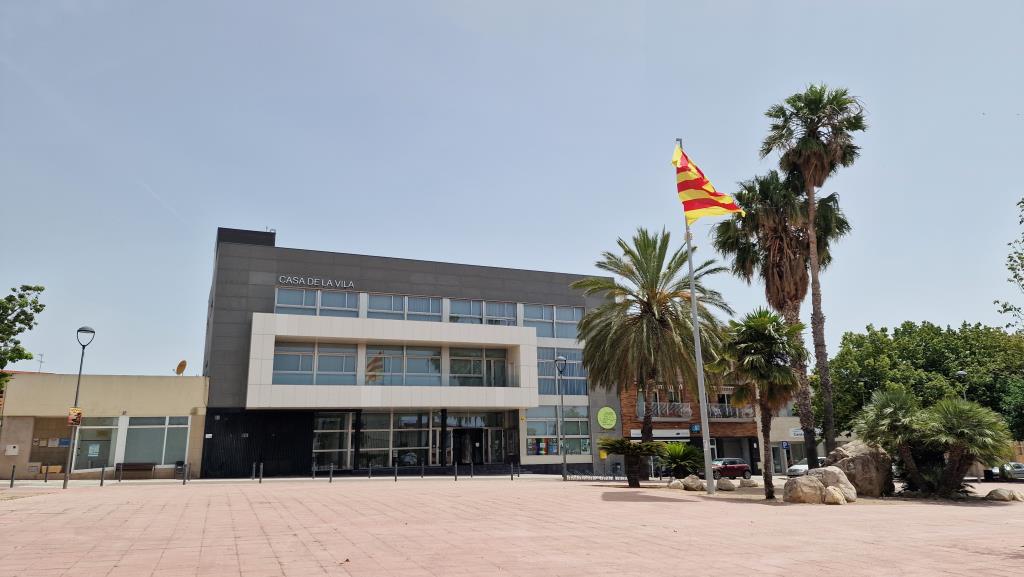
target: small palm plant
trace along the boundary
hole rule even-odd
[[[773,416],[792,399],[799,386],[797,376],[790,366],[795,362],[802,362],[807,354],[803,344],[801,334],[804,329],[801,323],[789,324],[780,316],[767,309],[762,308],[748,314],[740,321],[731,321],[725,333],[721,357],[712,366],[712,370],[735,382],[732,400],[738,405],[756,404],[760,412],[763,441],[763,471],[765,498],[769,500],[775,499],[771,465],[772,461],[770,441]]]
[[[962,490],[964,478],[973,463],[978,462],[989,466],[1012,458],[1011,444],[1012,439],[1005,421],[1001,415],[977,403],[953,397],[938,401],[925,412],[923,426],[926,437],[931,444],[943,447],[946,457],[945,467],[940,478],[936,492],[939,496],[949,497]]]
[[[905,476],[915,489],[924,490],[930,485],[922,474],[912,448],[925,444],[921,428],[922,414],[917,397],[905,388],[896,387],[884,390],[877,390],[872,394],[871,401],[854,421],[854,432],[866,442],[882,446],[900,458]]]
[[[665,444],[660,457],[662,462],[672,470],[672,474],[674,478],[683,478],[691,474],[694,474],[703,469],[704,462],[703,451],[697,447],[688,443],[671,442]]]
[[[662,455],[663,444],[658,442],[637,442],[626,438],[616,437],[617,438],[608,437],[599,439],[598,444],[599,448],[611,454],[625,456],[627,482],[629,487],[640,488],[640,481],[641,465],[645,458]]]

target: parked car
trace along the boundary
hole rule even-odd
[[[715,479],[719,479],[723,477],[734,479],[741,477],[745,479],[750,479],[752,475],[751,469],[744,459],[738,458],[719,458],[712,461],[713,475]],[[704,472],[700,471],[697,476],[704,478]]]
[[[1024,463],[1016,462],[1009,462],[1002,466],[1003,469],[1010,479],[1020,480],[1024,480]],[[1000,479],[1000,472],[998,466],[994,470],[996,479]]]
[[[787,468],[787,476],[792,477],[801,476],[806,474],[808,469],[808,461],[806,458]],[[819,468],[825,465],[825,457],[818,457],[817,459]]]

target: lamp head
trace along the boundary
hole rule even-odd
[[[960,370],[955,373],[957,377],[962,379],[963,378],[967,376],[968,374],[965,370]]]
[[[88,346],[91,343],[95,336],[95,331],[93,328],[86,326],[81,326],[77,331],[77,337],[78,341],[83,348]]]
[[[560,355],[555,358],[555,367],[559,374],[564,373],[567,361],[566,357]]]

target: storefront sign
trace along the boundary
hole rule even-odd
[[[606,406],[599,409],[597,416],[597,420],[600,427],[607,430],[613,429],[616,425],[617,421],[617,416],[615,412],[611,407]]]
[[[599,459],[602,460],[606,460],[608,456],[608,454],[606,450],[601,449],[600,451],[599,449]]]
[[[348,280],[308,276],[302,276],[280,275],[278,279],[279,284],[293,286],[297,286],[313,288],[328,288],[349,289],[354,288],[354,281]]]
[[[81,424],[82,416],[82,409],[75,407],[71,407],[68,411],[68,426],[78,426]]]

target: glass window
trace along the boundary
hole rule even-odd
[[[441,349],[428,347],[406,347],[405,385],[441,385]]]
[[[168,417],[168,425],[188,425],[188,416],[182,416],[180,417]]]
[[[130,427],[127,431],[124,459],[125,463],[145,463],[162,464],[166,429],[162,427]]]
[[[441,299],[428,297],[411,297],[407,297],[408,307],[407,320],[413,320],[439,322],[441,321]]]
[[[575,339],[578,337],[577,324],[582,319],[584,311],[583,307],[574,307],[558,306],[556,310],[555,335],[558,338],[568,338]]]
[[[335,385],[356,385],[356,356],[357,350],[355,345],[319,344],[317,355],[317,371],[315,380],[316,384]]]
[[[343,291],[321,291],[320,315],[324,316],[347,317],[358,317],[358,293]]]
[[[515,303],[498,302],[487,302],[485,307],[486,317],[486,324],[495,325],[514,326],[517,324],[516,319],[516,307]]]
[[[477,349],[452,348],[450,351],[449,386],[484,386],[483,350]]]
[[[304,289],[278,288],[277,291],[275,313],[282,314],[316,315],[317,297],[318,290]]]
[[[109,426],[114,427],[118,426],[118,417],[82,417],[81,427],[100,426]]]
[[[166,417],[129,417],[129,426],[161,426],[166,424]]]
[[[316,431],[314,435],[313,451],[323,450],[348,450],[348,431]]]
[[[393,417],[394,429],[424,429],[429,428],[427,413],[395,413]]]
[[[168,427],[166,434],[166,438],[164,459],[162,464],[169,465],[173,465],[180,461],[183,462],[186,460],[186,452],[188,432],[188,427]]]
[[[587,374],[582,362],[582,350],[576,349],[539,347],[537,351],[538,359],[538,376],[539,394],[557,395],[555,377],[556,369],[554,360],[559,355],[566,358],[566,365],[563,373],[559,378],[562,388],[562,392],[567,395],[586,395],[588,390]]]
[[[79,431],[75,455],[74,470],[97,468],[105,466],[110,467],[114,466],[115,450],[118,431],[117,427],[87,428],[83,426]],[[99,419],[112,419],[116,426],[117,418],[112,418],[95,418]],[[87,419],[83,418],[83,423]]]
[[[554,337],[553,322],[553,307],[549,305],[534,305],[528,304],[524,306],[524,326],[529,327],[534,327],[538,337]]]
[[[392,319],[404,319],[405,301],[404,296],[375,294],[369,294],[367,318]]]
[[[277,343],[275,350],[272,380],[272,384],[313,384],[314,344]]]
[[[483,301],[459,299],[452,299],[450,302],[450,313],[449,322],[469,324],[482,324],[483,320]]]
[[[390,413],[364,413],[361,414],[360,422],[362,430],[366,430],[389,429],[389,425]]]

